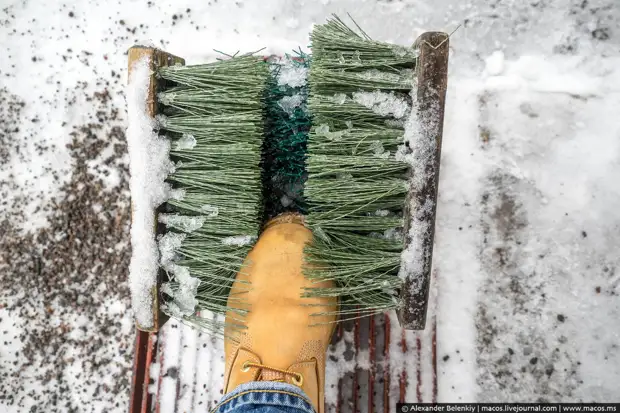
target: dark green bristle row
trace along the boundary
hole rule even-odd
[[[167,225],[166,233],[159,241],[163,268],[170,280],[162,286],[165,302],[162,308],[169,314],[218,333],[224,325],[216,318],[205,318],[194,314],[200,310],[209,310],[219,315],[231,309],[241,318],[245,313],[241,301],[229,296],[232,283],[260,230],[263,207],[261,187],[261,164],[264,133],[265,93],[270,76],[269,69],[262,56],[245,55],[208,64],[193,66],[176,66],[161,68],[157,75],[176,86],[158,94],[157,98],[165,115],[158,118],[161,129],[171,140],[170,158],[175,162],[175,168],[168,178],[176,193],[167,203],[165,214],[160,214],[160,222]]]
[[[266,132],[263,150],[263,189],[265,204],[265,220],[286,212],[306,213],[307,209],[303,194],[303,188],[306,177],[305,164],[305,157],[308,133],[311,125],[307,107],[308,88],[306,79],[309,62],[309,57],[300,51],[294,56],[287,55],[282,58],[271,58],[269,62],[272,75],[268,85],[266,101]]]
[[[404,143],[405,125],[411,110],[410,92],[413,87],[416,52],[412,49],[371,40],[364,32],[358,34],[335,16],[325,24],[316,26],[311,34],[312,48],[312,62],[309,72],[309,91],[308,108],[313,120],[308,139],[306,165],[308,176],[304,191],[308,207],[307,222],[314,234],[314,240],[306,249],[306,276],[318,282],[333,281],[333,288],[309,288],[304,295],[309,297],[330,296],[340,297],[341,306],[338,312],[344,319],[384,311],[400,306],[394,294],[402,282],[398,275],[403,247],[403,210],[408,189],[407,178],[410,166],[396,154]]]

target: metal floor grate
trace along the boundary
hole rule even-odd
[[[340,323],[328,351],[326,371],[326,411],[334,413],[386,413],[395,411],[395,404],[400,401],[417,402],[437,402],[436,345],[436,320],[434,314],[434,306],[430,306],[427,329],[419,332],[407,331],[400,328],[394,314],[382,314]],[[131,413],[161,412],[196,413],[209,412],[221,398],[224,372],[224,352],[222,340],[211,337],[171,319],[158,333],[140,333],[136,339],[137,350]],[[138,393],[143,389],[149,392],[142,397]]]

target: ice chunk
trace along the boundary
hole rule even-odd
[[[343,93],[338,93],[340,94],[334,94],[332,97],[332,101],[337,104],[343,104],[346,102],[347,96],[347,95]]]
[[[205,212],[207,214],[206,217],[208,218],[217,217],[219,213],[219,209],[218,207],[213,205],[206,204],[201,207],[201,210]]]
[[[160,263],[164,269],[168,265],[174,262],[176,257],[176,252],[180,247],[182,243],[186,236],[186,234],[171,232],[166,233],[166,234],[159,236],[159,241]]]
[[[402,119],[408,114],[411,109],[409,104],[405,98],[397,95],[394,93],[388,93],[376,90],[372,92],[357,92],[353,93],[353,100],[358,103],[366,107],[376,113],[382,116],[392,116],[397,119]]]
[[[307,82],[308,68],[298,62],[296,62],[287,57],[282,59],[282,62],[277,79],[278,86],[300,87],[305,86]]]
[[[303,95],[299,93],[291,96],[286,96],[282,98],[278,101],[278,106],[290,116],[294,114],[295,109],[303,104],[304,100]]]
[[[165,224],[171,228],[175,228],[187,233],[192,232],[202,227],[205,220],[205,216],[185,216],[177,214],[159,214],[158,218],[159,222]]]
[[[184,133],[180,139],[176,141],[176,150],[186,150],[193,149],[196,145],[197,142],[194,136],[190,134],[189,134]]]

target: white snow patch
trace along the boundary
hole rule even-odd
[[[171,314],[181,317],[185,315],[192,315],[198,302],[196,298],[197,291],[200,284],[200,280],[190,275],[189,268],[175,263],[177,256],[177,252],[186,236],[186,234],[172,232],[168,232],[159,238],[160,264],[167,272],[172,279],[178,282],[176,289],[169,284],[164,287],[167,294],[173,297],[172,301],[163,305]]]
[[[158,384],[161,369],[161,365],[157,362],[153,362],[150,366],[149,371],[149,376],[150,378],[153,382],[154,383],[148,386],[148,392],[152,394],[155,394],[157,390],[157,382]]]
[[[183,188],[172,188],[169,192],[169,199],[180,200],[182,200],[185,196],[185,189]]]
[[[497,76],[501,74],[504,70],[504,53],[501,51],[494,51],[490,56],[485,59],[485,65],[486,63],[485,69],[486,73],[491,76]]]
[[[297,18],[291,17],[287,19],[285,23],[288,28],[293,29],[297,29],[299,26],[299,21]]]

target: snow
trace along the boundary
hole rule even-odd
[[[545,58],[528,56],[507,62],[502,74],[474,79],[455,79],[450,82],[439,198],[435,266],[439,274],[439,354],[454,354],[458,349],[464,362],[444,365],[439,383],[439,396],[445,400],[464,401],[478,400],[503,401],[543,398],[553,400],[612,401],[617,391],[618,369],[600,369],[593,366],[618,365],[617,354],[608,350],[618,345],[618,331],[609,324],[620,314],[618,302],[613,300],[618,287],[607,274],[618,261],[613,252],[620,241],[612,228],[620,224],[611,209],[620,199],[613,177],[618,175],[619,127],[608,122],[620,105],[620,96],[615,86],[619,75],[616,58],[593,61],[571,57]],[[501,368],[511,373],[499,375]]]
[[[388,93],[376,90],[372,92],[356,92],[352,94],[353,100],[358,103],[366,107],[376,113],[382,116],[392,116],[397,119],[401,119],[407,115],[411,108],[404,98],[393,93]]]
[[[189,233],[197,230],[201,228],[205,222],[206,216],[186,216],[178,214],[167,214],[159,213],[158,216],[158,221],[166,225],[171,228],[175,228],[184,232]]]
[[[412,170],[411,177],[408,181],[409,189],[415,193],[420,192],[426,183],[432,179],[435,169],[437,146],[435,140],[428,140],[428,130],[435,130],[438,120],[439,113],[437,107],[431,107],[428,114],[423,115],[418,112],[416,90],[412,90],[411,95],[413,104],[405,125],[404,144],[399,147],[395,158],[408,163]],[[411,291],[413,295],[417,294],[423,286],[424,265],[431,259],[431,246],[425,241],[431,228],[427,219],[435,206],[434,200],[428,197],[422,201],[417,197],[412,197],[411,201],[408,234],[408,243],[402,253],[401,264],[399,275],[403,280],[407,277],[411,282]]]
[[[304,101],[304,99],[302,95],[298,93],[291,96],[285,96],[278,101],[278,106],[290,116],[293,116],[295,109],[301,106]]]
[[[158,242],[160,258],[160,265],[168,274],[170,278],[178,283],[176,290],[168,283],[164,284],[164,292],[173,298],[172,302],[168,302],[162,305],[171,313],[176,316],[180,317],[184,315],[193,315],[197,306],[198,302],[196,298],[197,291],[200,284],[200,280],[190,275],[189,268],[176,264],[179,249],[187,234],[169,231],[164,234],[159,236]]]
[[[278,86],[301,87],[307,84],[308,68],[300,64],[296,63],[293,60],[286,58],[280,60],[280,70],[277,77],[277,82]],[[290,53],[290,50],[285,52],[286,53]]]
[[[181,138],[176,141],[175,148],[177,150],[184,150],[193,149],[196,145],[197,142],[194,136],[190,134],[183,134]]]
[[[170,265],[176,260],[177,252],[186,236],[186,234],[169,231],[162,235],[158,235],[158,245],[160,257],[159,262],[163,268],[165,268]]]
[[[127,142],[130,161],[130,187],[133,209],[131,231],[132,255],[129,271],[129,276],[132,298],[132,306],[137,322],[144,328],[153,327],[153,304],[152,291],[156,285],[159,255],[155,238],[155,209],[169,198],[170,185],[164,182],[173,165],[169,159],[170,142],[155,132],[156,124],[149,116],[146,106],[150,76],[150,61],[145,57],[134,63],[127,90],[128,114]]]
[[[498,50],[494,52],[489,56],[485,60],[485,71],[488,75],[493,76],[498,76],[503,72],[504,68],[504,53]]]
[[[255,236],[244,235],[246,236],[241,235],[239,236],[232,236],[226,237],[221,240],[222,244],[232,246],[243,246],[250,245],[256,240]]]
[[[221,398],[224,385],[224,370],[225,362],[224,341],[220,338],[213,337],[206,334],[199,334],[198,340],[196,361],[196,365],[185,365],[184,369],[196,368],[196,386],[197,392],[194,402],[194,411],[201,412],[209,412]],[[219,322],[223,322],[223,317],[208,311],[201,311],[201,317],[205,319]],[[197,368],[197,366],[209,366],[209,368]],[[183,326],[189,329],[190,327]]]
[[[219,212],[219,208],[217,206],[205,204],[201,208],[201,209],[206,215],[204,216],[209,217],[214,217],[218,216]]]

